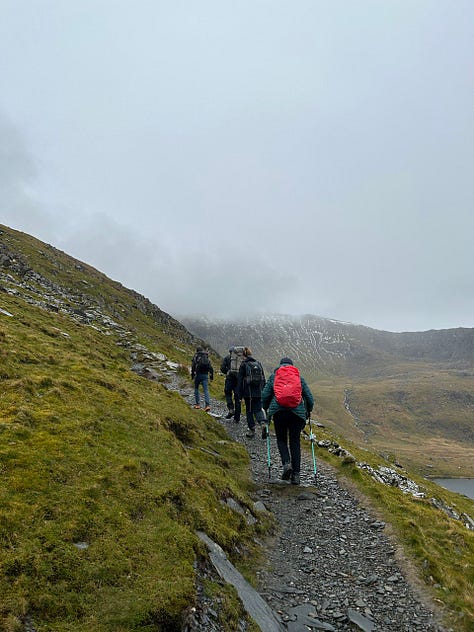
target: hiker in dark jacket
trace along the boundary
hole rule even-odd
[[[269,421],[273,418],[278,450],[280,454],[283,466],[282,479],[287,480],[291,479],[291,483],[296,485],[300,484],[300,474],[301,454],[300,435],[313,408],[314,404],[313,396],[304,378],[299,376],[301,383],[301,402],[294,407],[290,408],[280,405],[277,400],[274,389],[275,374],[282,366],[293,366],[293,362],[289,357],[281,358],[280,365],[270,377],[262,393],[262,404],[267,413]]]
[[[200,407],[200,399],[199,386],[202,385],[205,402],[205,411],[210,411],[210,399],[208,387],[208,380],[213,380],[214,374],[213,368],[207,352],[202,347],[198,346],[195,354],[192,360],[191,372],[191,376],[194,381],[194,386],[195,404],[194,408],[199,409]]]
[[[236,423],[240,422],[241,410],[241,401],[237,394],[238,382],[238,374],[236,375],[230,371],[231,365],[231,355],[235,347],[231,347],[229,350],[229,354],[225,356],[221,364],[220,370],[225,376],[224,393],[228,410],[228,412],[225,418],[230,419],[233,417]]]
[[[250,347],[245,347],[243,352],[244,358],[240,366],[239,373],[237,391],[239,399],[244,399],[246,408],[246,414],[248,429],[246,436],[252,439],[255,435],[255,428],[256,422],[260,424],[265,421],[265,415],[262,409],[261,397],[262,395],[262,389],[265,385],[265,377],[263,368],[260,362],[254,359]]]

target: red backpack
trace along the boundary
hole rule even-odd
[[[299,370],[294,365],[283,365],[276,370],[275,373],[273,388],[277,402],[280,406],[288,408],[295,408],[302,402],[302,388]]]

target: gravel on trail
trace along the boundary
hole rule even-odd
[[[302,450],[301,484],[297,486],[281,479],[281,463],[274,434],[270,430],[270,476],[268,467],[267,444],[258,428],[254,438],[246,438],[247,427],[244,408],[240,423],[225,419],[227,411],[225,403],[212,399],[210,414],[227,428],[229,435],[246,446],[250,457],[251,473],[257,489],[254,501],[261,501],[277,520],[277,534],[264,543],[267,563],[257,574],[259,592],[289,632],[307,632],[311,630],[385,632],[452,632],[452,628],[443,627],[440,614],[414,575],[389,533],[389,526],[380,520],[358,492],[339,482],[332,467],[317,458],[317,474],[315,479],[311,451]],[[187,631],[207,630],[211,632],[221,632],[212,604],[204,597],[197,609],[194,624],[188,626]],[[181,386],[178,391],[190,405],[194,404],[193,389]],[[247,629],[244,620],[238,627],[243,631]]]

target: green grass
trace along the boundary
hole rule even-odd
[[[159,384],[138,377],[131,371],[127,352],[116,346],[112,339],[90,328],[72,323],[68,318],[25,305],[20,299],[4,295],[0,306],[15,316],[0,319],[1,400],[0,427],[0,593],[0,628],[17,631],[26,614],[44,631],[180,629],[184,612],[195,600],[194,562],[203,552],[194,531],[203,529],[231,555],[245,542],[251,551],[256,529],[220,502],[230,494],[250,510],[248,457],[244,447],[229,441],[224,429],[207,415],[192,413],[182,399]],[[256,531],[264,528],[261,520]]]

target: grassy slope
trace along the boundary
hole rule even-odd
[[[318,396],[319,414],[327,419],[334,430],[375,451],[393,454],[404,465],[424,475],[474,477],[474,377],[432,367],[428,371],[426,366],[418,368],[403,366],[397,374],[368,380],[354,380],[350,381],[339,379],[321,380],[311,385]],[[350,390],[350,407],[357,420],[352,417],[344,407],[344,389]]]
[[[116,345],[115,339],[92,328],[72,322],[70,318],[28,305],[18,297],[0,294],[0,307],[14,316],[0,315],[0,538],[2,545],[0,552],[0,629],[23,630],[22,620],[27,615],[45,631],[180,629],[183,612],[193,604],[195,592],[194,561],[201,548],[194,531],[202,528],[232,555],[235,546],[251,549],[255,531],[243,517],[224,507],[220,500],[230,495],[249,508],[248,458],[244,448],[229,441],[223,428],[204,413],[192,413],[179,396],[166,391],[162,385],[140,378],[130,371],[129,353]],[[138,337],[177,360],[189,360],[192,347],[167,335],[140,312],[130,307],[124,290],[123,304]],[[233,609],[222,612],[232,626]],[[89,547],[77,548],[82,541]]]

